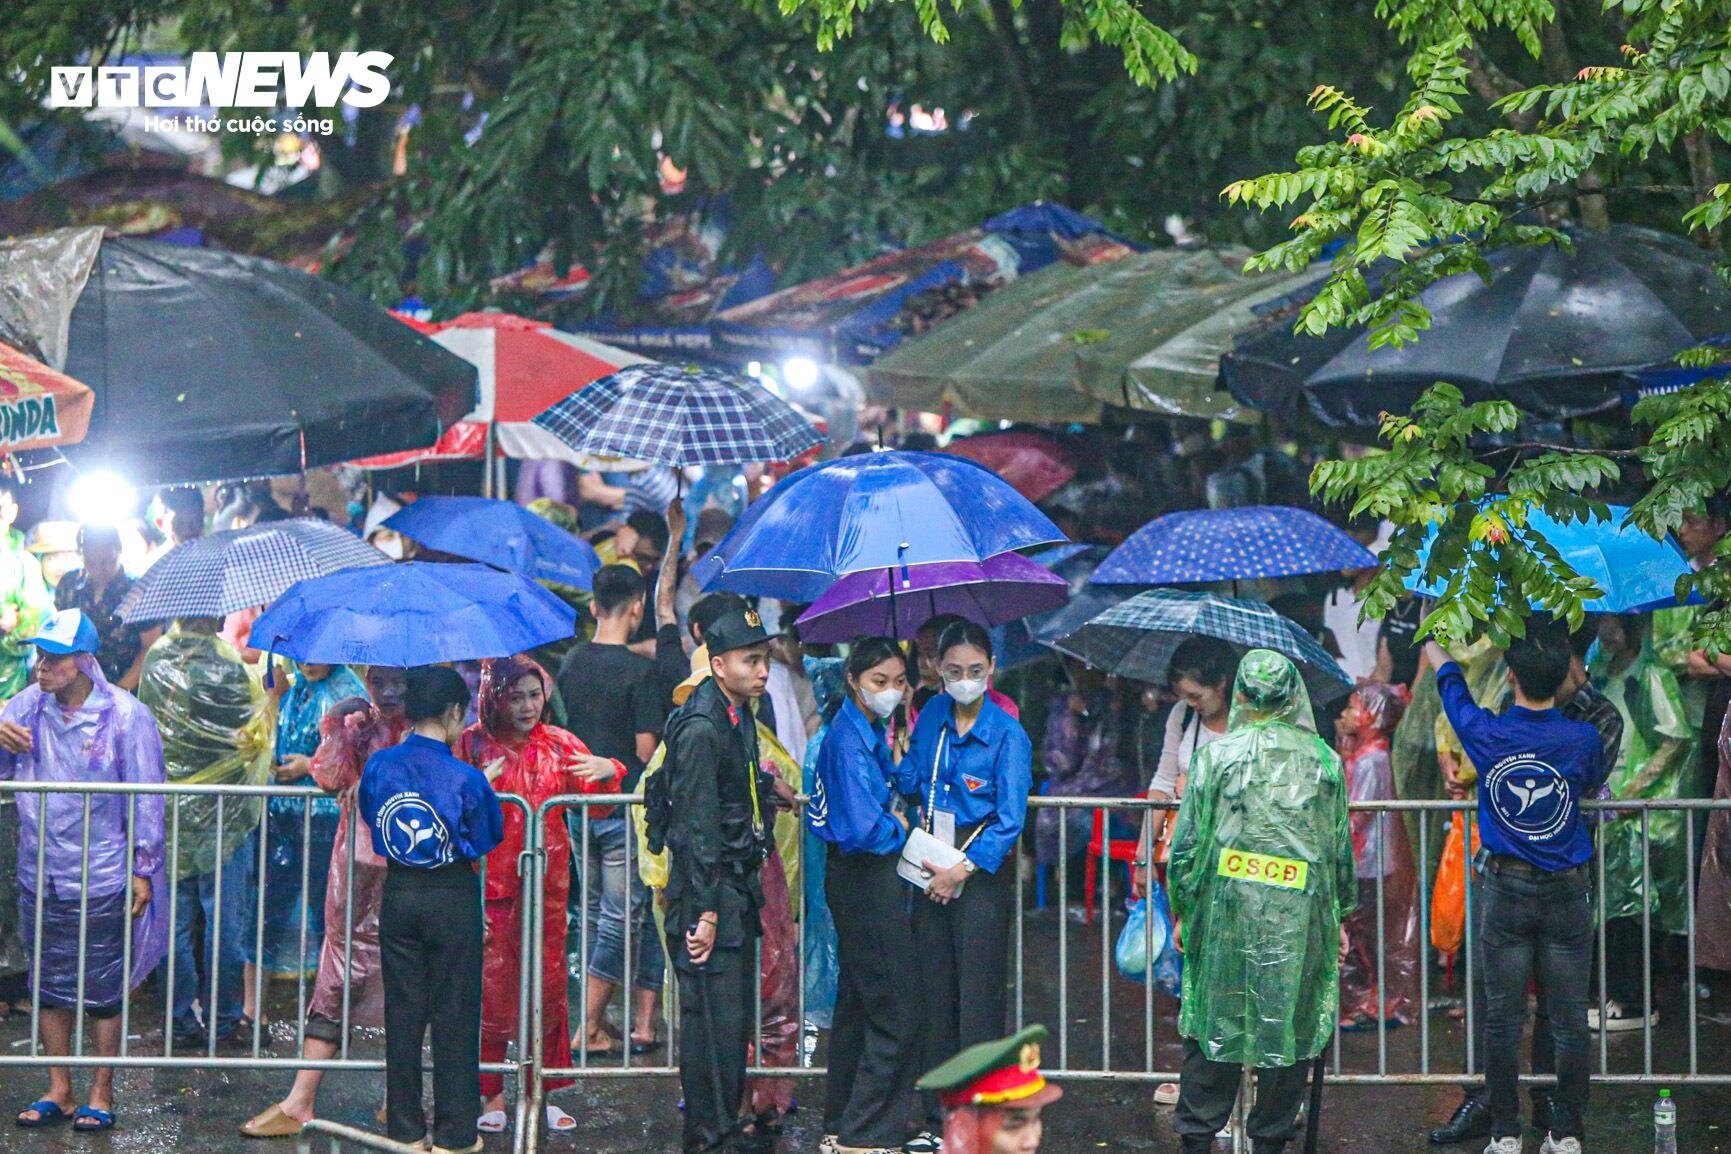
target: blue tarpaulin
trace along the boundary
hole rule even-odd
[[[867,262],[721,312],[711,326],[714,356],[734,362],[771,361],[797,355],[828,363],[865,364],[899,344],[905,334],[898,321],[911,298],[950,285],[990,285],[1004,282],[1064,259],[1086,262],[1130,253],[1135,247],[1112,234],[1103,224],[1064,206],[1037,202],[1002,213],[977,228],[922,245],[887,253]]]

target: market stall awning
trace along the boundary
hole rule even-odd
[[[85,439],[94,398],[91,388],[0,341],[0,453],[73,444]]]
[[[581,461],[565,444],[534,423],[533,418],[581,388],[628,365],[646,362],[646,358],[553,328],[550,324],[502,312],[471,312],[431,328],[432,340],[477,367],[480,404],[460,421],[449,427],[432,447],[361,459],[357,464],[367,468],[393,468],[440,461],[478,460],[485,456],[488,424],[493,424],[496,450],[511,458]]]
[[[864,364],[946,316],[970,306],[986,286],[996,286],[1059,261],[1084,264],[1126,257],[1135,250],[1093,219],[1058,205],[1032,204],[1014,209],[976,228],[933,242],[893,252],[823,278],[797,285],[719,314],[712,326],[715,355],[739,362],[777,360],[796,355],[827,363]]]
[[[1161,249],[1091,266],[1054,265],[1017,281],[874,363],[866,372],[872,399],[903,408],[937,412],[948,405],[957,413],[986,418],[1035,421],[1096,420],[1107,404],[1183,417],[1249,420],[1247,410],[1214,388],[1219,358],[1236,334],[1257,325],[1260,312],[1272,308],[1310,282],[1304,277],[1246,277],[1240,272],[1246,251]]]

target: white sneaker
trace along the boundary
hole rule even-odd
[[[1559,1139],[1548,1133],[1540,1149],[1540,1154],[1582,1154],[1582,1146],[1579,1140],[1573,1137],[1567,1137]]]
[[[1588,1008],[1588,1024],[1590,1029],[1608,1032],[1622,1032],[1640,1030],[1649,1025],[1657,1026],[1659,1015],[1656,1010],[1644,1017],[1636,1011],[1627,1009],[1619,1002],[1612,1000],[1606,1003],[1602,1026],[1600,1010],[1596,1006]]]
[[[1484,1154],[1522,1154],[1522,1145],[1520,1137],[1505,1137],[1497,1139],[1492,1139],[1485,1149]]]
[[[902,1145],[903,1154],[941,1154],[944,1145],[941,1136],[930,1131],[922,1131]]]

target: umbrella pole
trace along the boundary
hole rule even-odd
[[[891,632],[891,639],[897,642],[901,641],[899,634],[899,620],[896,610],[896,597],[894,567],[886,570],[889,592],[889,612]]]
[[[494,474],[495,434],[494,422],[487,423],[484,447],[482,486],[482,497],[495,497]]]

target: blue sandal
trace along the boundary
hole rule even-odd
[[[30,1129],[45,1128],[66,1120],[69,1115],[56,1103],[46,1098],[35,1102],[21,1111],[15,1122],[18,1127]],[[22,1114],[33,1112],[38,1116],[34,1119],[26,1119]]]
[[[77,1108],[73,1116],[72,1130],[83,1133],[92,1133],[110,1130],[115,1124],[115,1115],[110,1111],[101,1110],[85,1105]]]

